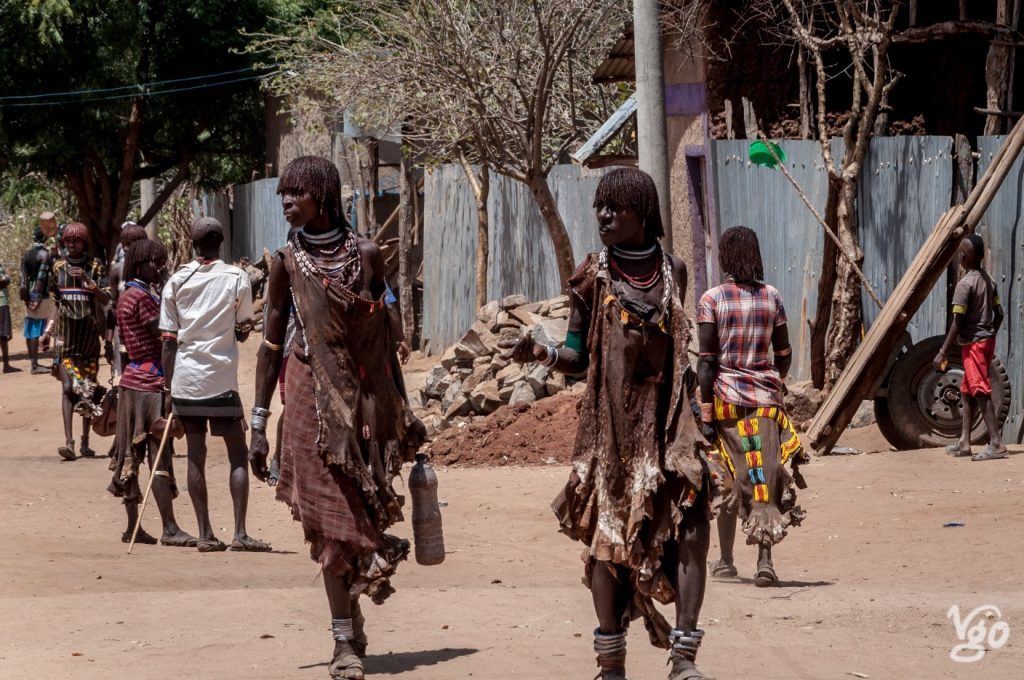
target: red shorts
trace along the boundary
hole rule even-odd
[[[962,346],[962,358],[964,369],[964,376],[961,386],[961,393],[973,396],[980,394],[991,395],[990,365],[994,357],[995,345],[995,338],[988,338]]]

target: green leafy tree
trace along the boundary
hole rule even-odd
[[[264,117],[261,77],[245,47],[244,31],[263,31],[276,19],[295,21],[304,9],[298,0],[31,0],[0,5],[0,166],[9,177],[37,173],[66,185],[76,198],[79,219],[88,225],[95,239],[109,247],[129,213],[135,182],[155,177],[163,182],[156,201],[140,219],[148,222],[186,178],[200,186],[218,186],[247,179],[262,166]]]

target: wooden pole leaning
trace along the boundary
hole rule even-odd
[[[158,450],[153,462],[146,492],[138,512],[138,515],[132,535],[127,554],[131,554],[141,523],[147,502],[150,495],[155,477],[159,474],[158,468],[168,441],[174,417],[173,411],[168,414],[164,430]]]

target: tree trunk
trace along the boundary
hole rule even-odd
[[[986,85],[986,108],[995,111],[1003,111],[1008,110],[1007,97],[1009,85],[1008,76],[1010,70],[1011,46],[997,43],[1005,38],[997,34],[993,39],[988,52],[985,69]],[[987,115],[984,131],[985,135],[993,135],[1003,132],[1005,118],[998,115]],[[1010,22],[1010,0],[998,0],[996,24],[1007,26]]]
[[[403,147],[399,170],[400,194],[400,202],[398,220],[398,254],[399,298],[402,323],[406,339],[412,344],[415,336],[415,317],[411,260],[413,247],[413,232],[415,228],[416,214],[414,195],[417,189],[410,158],[405,148]]]
[[[862,324],[861,284],[850,261],[841,257],[836,262],[836,285],[832,300],[831,320],[826,339],[827,346],[824,389],[828,392],[835,384],[860,341]],[[843,249],[858,267],[862,267],[864,256],[859,244],[859,232],[856,213],[857,181],[856,177],[842,180],[837,210],[838,224],[837,232]]]
[[[800,130],[799,133],[800,139],[811,139],[811,122],[812,116],[810,99],[809,72],[806,57],[806,52],[804,46],[798,46],[799,97]]]
[[[812,383],[816,389],[823,389],[825,384],[826,367],[825,352],[827,345],[826,341],[832,313],[832,300],[836,285],[837,265],[839,253],[834,241],[825,237],[818,285],[815,317],[810,323],[810,354]],[[841,188],[838,180],[830,179],[828,189],[824,220],[834,232],[837,232],[838,218],[837,214]]]
[[[469,182],[474,194],[477,216],[477,239],[475,279],[476,294],[475,299],[476,308],[479,309],[486,305],[488,298],[489,225],[489,220],[487,207],[489,198],[490,180],[490,171],[488,165],[481,165],[479,177],[464,153],[460,149],[459,160],[460,164]]]
[[[556,264],[558,268],[560,286],[563,291],[567,290],[568,282],[574,271],[574,256],[570,239],[554,198],[551,192],[546,176],[532,175],[527,178],[527,184],[530,188],[547,227],[554,248]]]

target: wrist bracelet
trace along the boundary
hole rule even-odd
[[[272,351],[280,351],[283,349],[283,345],[274,343],[265,338],[264,337],[263,343],[266,347]]]
[[[552,346],[545,346],[547,356],[541,363],[541,365],[549,368],[554,366],[557,363],[558,357],[557,349]]]
[[[262,417],[269,417],[272,413],[269,409],[260,407],[253,407],[251,412],[253,417],[261,416]]]

